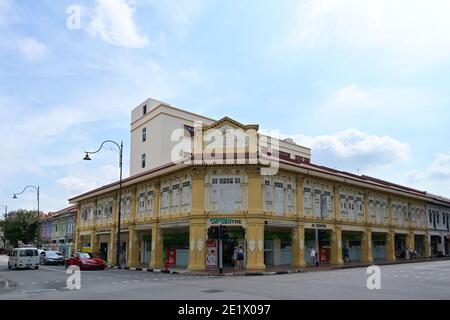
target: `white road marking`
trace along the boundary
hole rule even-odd
[[[39,268],[44,269],[54,271],[65,273],[66,273],[66,270],[62,270],[46,267],[40,266],[42,267]]]

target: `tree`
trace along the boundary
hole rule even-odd
[[[12,246],[17,247],[19,240],[26,244],[32,243],[36,241],[37,223],[37,216],[36,211],[31,211],[20,209],[19,210],[10,212],[7,214],[4,220],[0,221],[0,229],[2,229],[4,234],[4,238],[9,241]]]

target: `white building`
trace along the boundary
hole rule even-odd
[[[444,255],[450,255],[450,250],[449,246],[450,238],[450,206],[442,204],[436,203],[427,203],[427,210],[429,233],[430,254],[433,256]],[[448,199],[433,195],[432,196],[439,200],[448,201]]]
[[[174,159],[172,155],[173,148],[181,142],[173,139],[173,135],[178,131],[183,133],[183,139],[189,143],[193,139],[195,122],[200,122],[205,126],[212,125],[216,120],[180,109],[163,102],[152,99],[148,99],[132,110],[131,123],[130,174],[133,176],[154,169],[183,158],[182,155]],[[262,153],[271,154],[275,151],[279,151],[279,158],[286,160],[290,160],[294,162],[309,162],[311,158],[311,149],[297,145],[292,139],[281,140],[270,138],[258,132],[258,138],[275,141],[272,145],[277,145],[277,150],[272,150],[262,147]],[[225,117],[229,121],[235,121]]]

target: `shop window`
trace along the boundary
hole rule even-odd
[[[275,208],[275,212],[280,215],[284,214],[285,210],[284,203],[284,184],[281,182],[274,182],[274,196]]]
[[[307,187],[304,187],[303,192],[304,190],[304,209],[312,209],[312,192],[311,188]]]
[[[321,199],[322,195],[322,191],[318,189],[315,189],[314,192],[314,213],[316,217],[321,217],[322,215],[322,203]]]
[[[179,205],[179,184],[176,184],[172,186],[172,195],[171,206],[174,207],[178,207]]]
[[[148,191],[147,194],[147,203],[146,210],[148,211],[152,211],[153,209],[153,191]]]
[[[169,187],[165,187],[162,189],[161,206],[163,208],[168,208],[169,206]]]
[[[143,212],[145,209],[145,193],[140,193],[139,196],[139,203],[138,212]]]
[[[184,182],[183,181],[182,188],[182,205],[190,205],[191,197],[191,193],[190,182],[188,181]]]

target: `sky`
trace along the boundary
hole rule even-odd
[[[2,149],[0,160],[0,205],[8,205],[8,209],[36,209],[36,194],[29,189],[15,201],[11,197],[28,185],[39,185],[41,191],[40,208],[45,212],[58,210],[68,206],[68,198],[116,180],[118,176],[118,156],[114,150],[104,150],[93,157],[93,162],[82,161],[83,151],[96,149],[103,140],[125,141],[125,177],[129,174],[130,113],[133,108],[149,97],[216,119],[228,116],[244,123],[258,123],[263,130],[279,130],[283,136],[292,138],[298,143],[312,148],[312,162],[341,170],[373,176],[450,198],[450,18],[450,2],[446,0],[419,1],[409,0],[314,0],[310,1],[200,0],[0,0],[0,134]]]

